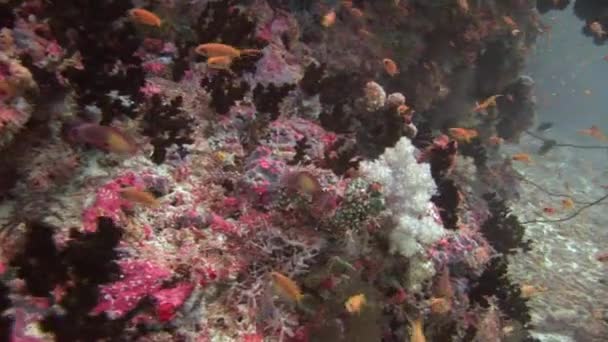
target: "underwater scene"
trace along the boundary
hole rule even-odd
[[[606,0],[0,0],[0,342],[93,342],[97,341],[178,342],[603,342],[608,341],[608,7]]]

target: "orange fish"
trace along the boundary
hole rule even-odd
[[[128,11],[130,19],[137,23],[149,26],[160,27],[162,23],[161,19],[155,14],[145,9],[141,8],[135,8]]]
[[[127,200],[153,208],[158,208],[160,205],[160,203],[156,197],[151,193],[147,191],[138,189],[134,187],[129,187],[125,188],[121,188],[119,192],[122,197]]]
[[[599,22],[595,21],[588,24],[589,29],[592,33],[594,35],[598,38],[602,38],[608,34],[604,29],[603,25]]]
[[[513,29],[517,29],[518,27],[517,23],[509,16],[503,16],[502,18],[505,23],[511,28]]]
[[[333,10],[332,10],[326,14],[322,17],[321,24],[323,26],[327,28],[328,28],[334,25],[336,20],[336,12]]]
[[[538,293],[547,291],[547,288],[543,286],[538,286],[527,284],[523,284],[520,288],[522,298],[530,298],[534,295]]]
[[[452,137],[456,140],[460,142],[464,141],[465,142],[469,143],[472,139],[478,136],[478,132],[474,129],[458,128],[449,128],[449,132]]]
[[[87,143],[92,145],[105,151],[120,154],[132,154],[137,151],[137,147],[135,143],[132,139],[117,128],[90,123],[82,123],[70,128],[67,133],[69,138],[70,139],[76,142]]]
[[[410,335],[410,342],[426,342],[426,339],[424,333],[422,318],[421,317],[412,322],[412,323]]]
[[[432,313],[441,315],[446,313],[450,311],[451,309],[451,304],[449,300],[445,298],[441,297],[434,297],[430,299],[430,309]]]
[[[299,287],[293,280],[286,276],[278,272],[273,272],[270,273],[276,291],[283,297],[287,299],[292,300],[296,302],[300,302],[303,297],[303,295]]]
[[[358,294],[350,297],[349,297],[345,303],[345,307],[348,312],[352,314],[359,314],[361,310],[366,303],[366,298],[364,294]]]
[[[574,207],[574,203],[572,199],[568,198],[562,200],[562,207],[565,209],[572,209]]]
[[[476,105],[474,109],[475,112],[482,112],[486,110],[490,107],[492,107],[496,106],[496,100],[499,96],[500,97],[504,95],[493,95],[484,100],[480,103],[476,103]]]
[[[386,58],[382,60],[386,73],[392,77],[393,77],[398,74],[399,74],[399,70],[397,65],[392,59]]]
[[[526,153],[517,153],[513,155],[512,156],[512,160],[521,162],[526,163],[531,163],[532,161],[532,159],[530,155]]]
[[[207,62],[207,66],[212,69],[223,70],[231,71],[230,68],[233,60],[231,57],[227,56],[218,56],[216,57],[212,57],[208,58]]]
[[[608,139],[608,138],[596,125],[592,125],[591,127],[587,129],[579,130],[578,133],[583,135],[587,135],[601,141],[607,141]]]
[[[238,49],[229,45],[218,43],[207,43],[205,44],[200,44],[195,48],[195,52],[199,54],[210,58],[215,57],[225,57],[236,58],[247,55],[252,55],[259,54],[261,50],[255,49]]]

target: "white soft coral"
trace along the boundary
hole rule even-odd
[[[416,150],[408,138],[402,137],[393,148],[388,148],[380,158],[372,162],[363,162],[360,167],[362,174],[368,179],[382,184],[386,195],[387,208],[391,210],[396,226],[390,235],[391,252],[397,252],[407,257],[411,257],[418,253],[423,251],[425,247],[440,239],[445,232],[443,228],[433,217],[433,204],[429,201],[436,190],[436,186],[431,174],[429,164],[418,163],[415,156]]]

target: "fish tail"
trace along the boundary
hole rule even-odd
[[[245,56],[252,56],[257,55],[261,53],[261,50],[257,49],[242,49],[244,50],[240,50],[240,55]]]

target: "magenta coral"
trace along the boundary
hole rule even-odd
[[[130,173],[119,177],[97,189],[95,196],[94,202],[83,211],[83,222],[84,230],[90,232],[96,231],[97,225],[97,219],[102,216],[110,217],[117,222],[121,222],[123,207],[130,207],[131,203],[125,200],[121,197],[119,192],[122,187],[133,186],[140,187],[144,186],[139,182],[134,174]]]
[[[188,297],[192,291],[193,287],[192,284],[182,283],[172,288],[162,289],[154,293],[153,296],[156,300],[157,315],[160,321],[165,322],[170,320],[173,318],[176,311]]]
[[[168,268],[145,261],[133,260],[118,262],[121,269],[121,280],[117,282],[107,285],[101,286],[101,302],[92,310],[92,314],[98,314],[104,312],[113,318],[119,318],[134,308],[143,297],[156,293],[161,288],[163,280],[168,279],[172,273]],[[161,303],[174,303],[177,299],[182,298],[185,289],[181,288],[173,292],[161,292],[159,298],[166,300]]]

